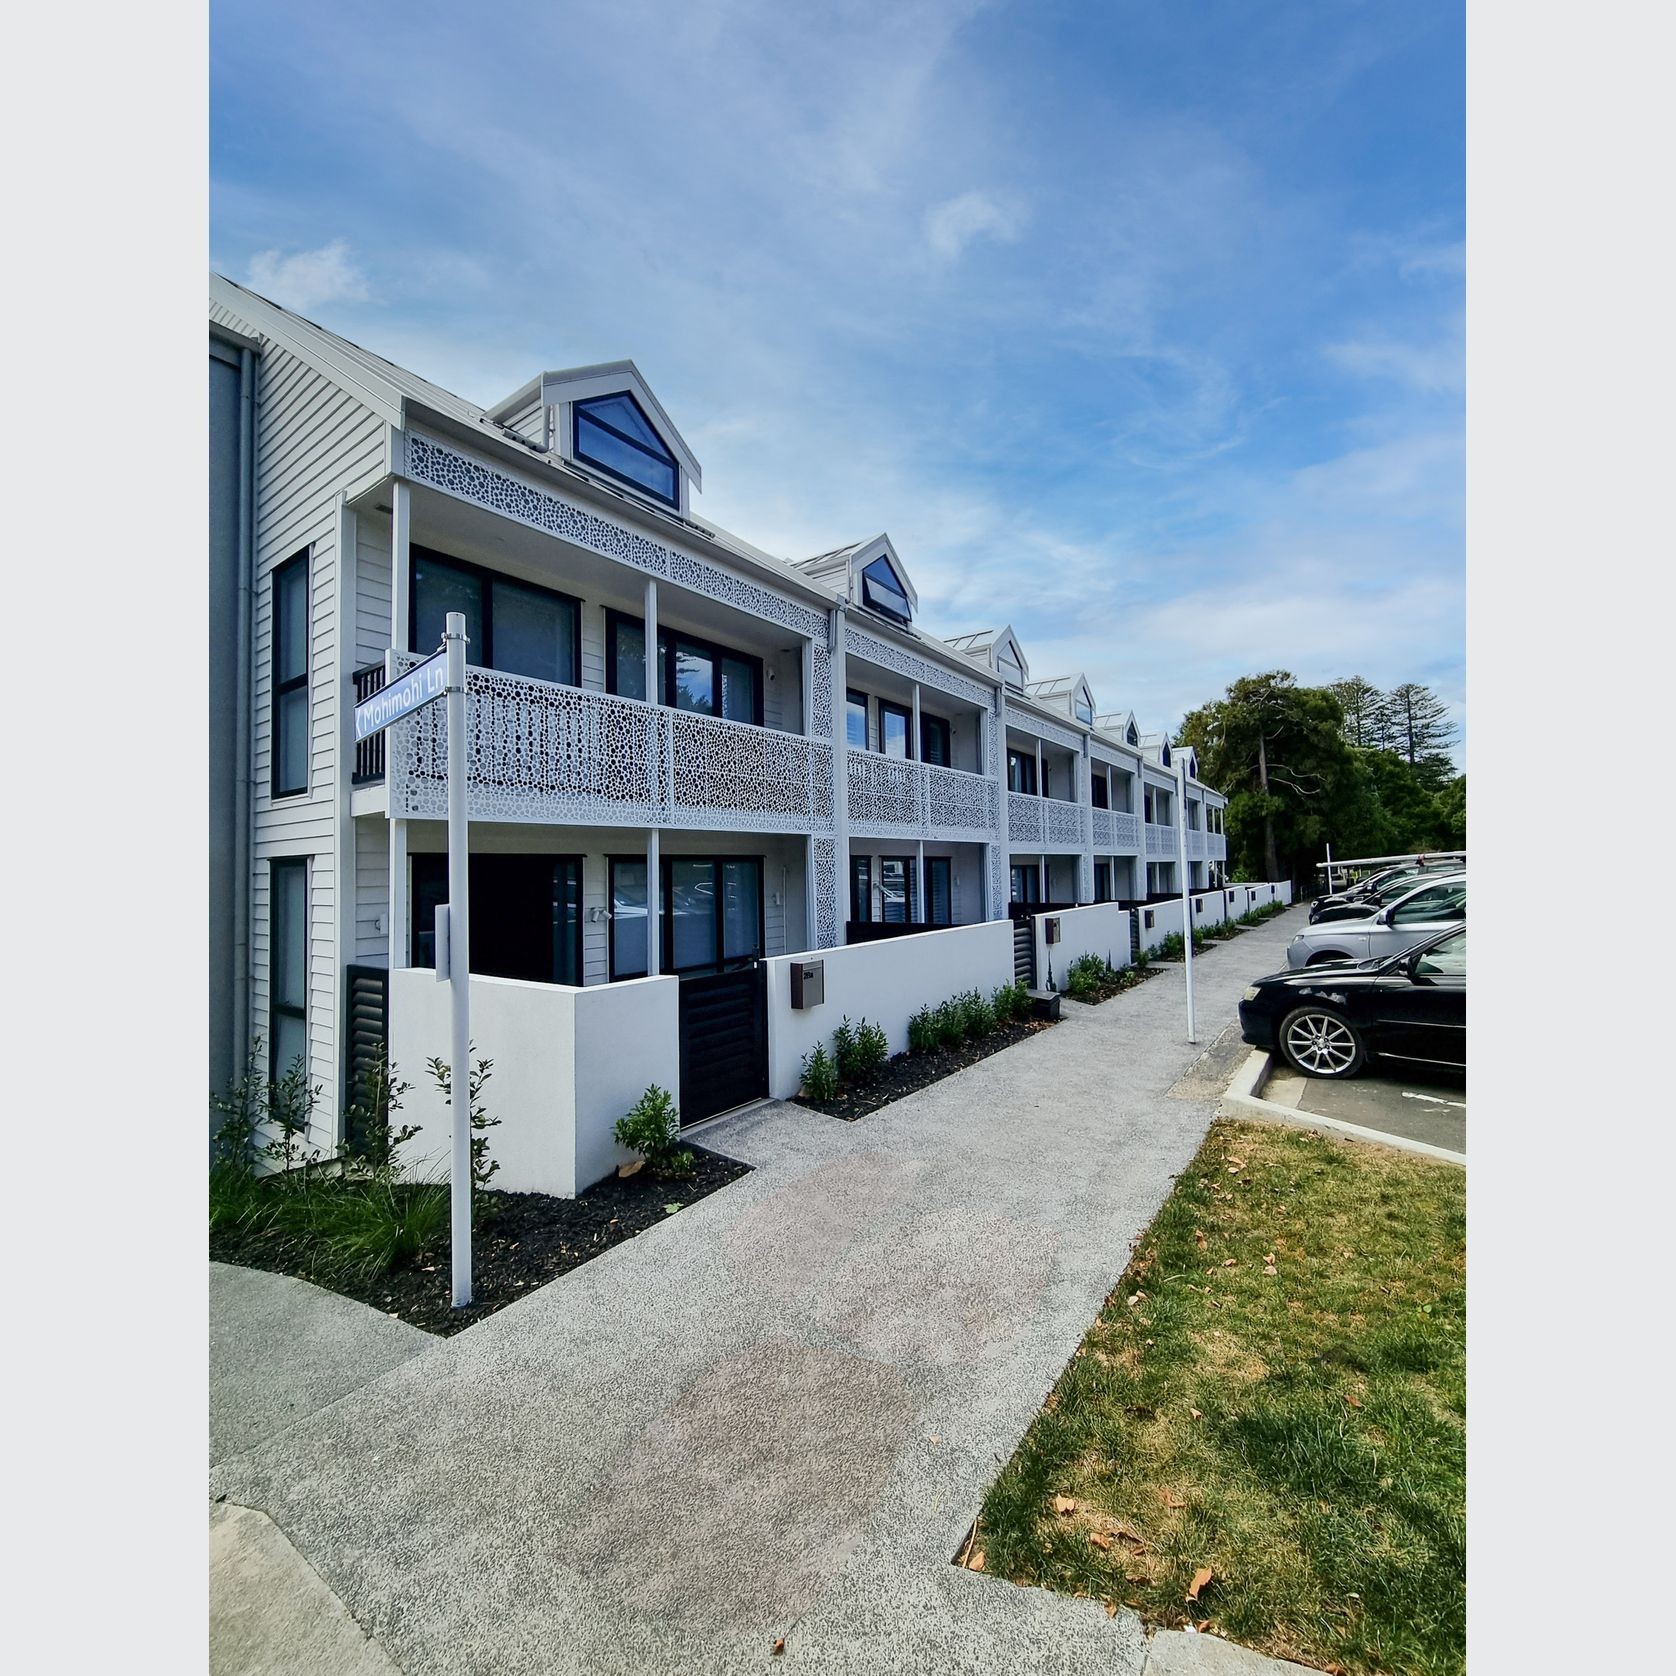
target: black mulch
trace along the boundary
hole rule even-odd
[[[627,1178],[609,1177],[572,1200],[538,1193],[490,1192],[496,1211],[473,1235],[473,1305],[456,1311],[450,1305],[450,1254],[447,1234],[412,1267],[364,1281],[316,1269],[306,1249],[273,1239],[213,1235],[209,1254],[212,1259],[291,1275],[359,1300],[430,1332],[446,1336],[462,1330],[675,1213],[750,1172],[746,1164],[694,1147],[695,1174],[682,1181],[655,1181],[644,1169]]]
[[[1111,982],[1101,985],[1084,995],[1072,996],[1067,992],[1067,997],[1089,1005],[1097,1005],[1139,986],[1141,982],[1160,975],[1161,969],[1155,956],[1153,962],[1145,966],[1132,966],[1124,969],[1136,975],[1126,983]]]
[[[1053,1021],[1033,1019],[1006,1023],[980,1039],[921,1053],[904,1053],[892,1057],[878,1075],[862,1084],[845,1085],[831,1102],[816,1102],[798,1094],[794,1102],[845,1121],[855,1120],[1051,1027]]]

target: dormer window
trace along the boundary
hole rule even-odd
[[[1138,728],[1131,722],[1126,729],[1126,738],[1128,743],[1132,746],[1138,746],[1139,742]]]
[[[574,450],[576,458],[673,507],[680,508],[679,479],[676,460],[631,394],[621,392],[574,403]]]
[[[1092,727],[1094,723],[1094,708],[1085,693],[1079,692],[1075,697],[1073,706],[1075,718],[1084,725]]]
[[[1025,679],[1024,669],[1008,647],[1004,645],[998,649],[996,656],[996,667],[1008,687],[1018,690],[1023,690]]]
[[[886,558],[880,556],[862,571],[863,604],[900,623],[907,624],[911,619],[910,603],[900,581]]]

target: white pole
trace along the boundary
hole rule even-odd
[[[1326,846],[1327,870],[1327,890],[1329,896],[1334,893],[1334,872],[1331,845],[1329,840]]]
[[[466,621],[463,613],[449,612],[446,617],[447,681],[448,871],[452,1032],[451,1065],[451,1169],[452,1307],[461,1308],[472,1303],[472,1278],[469,976],[469,881],[466,758]]]
[[[1188,884],[1186,824],[1186,758],[1180,756],[1177,761],[1178,803],[1176,814],[1178,865],[1180,870],[1187,1008],[1187,1041],[1196,1045],[1196,1029],[1193,978],[1193,905]]]

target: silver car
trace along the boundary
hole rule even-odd
[[[1394,956],[1466,919],[1466,874],[1462,872],[1423,882],[1370,917],[1333,921],[1307,927],[1296,934],[1287,950],[1288,968],[1297,969],[1340,961],[1356,961]]]

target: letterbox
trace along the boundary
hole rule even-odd
[[[794,961],[790,964],[792,1006],[794,1010],[804,1010],[824,1004],[824,961],[820,960]]]
[[[1047,916],[1044,921],[1045,927],[1045,943],[1052,946],[1060,941],[1061,929],[1061,922],[1059,916]]]

